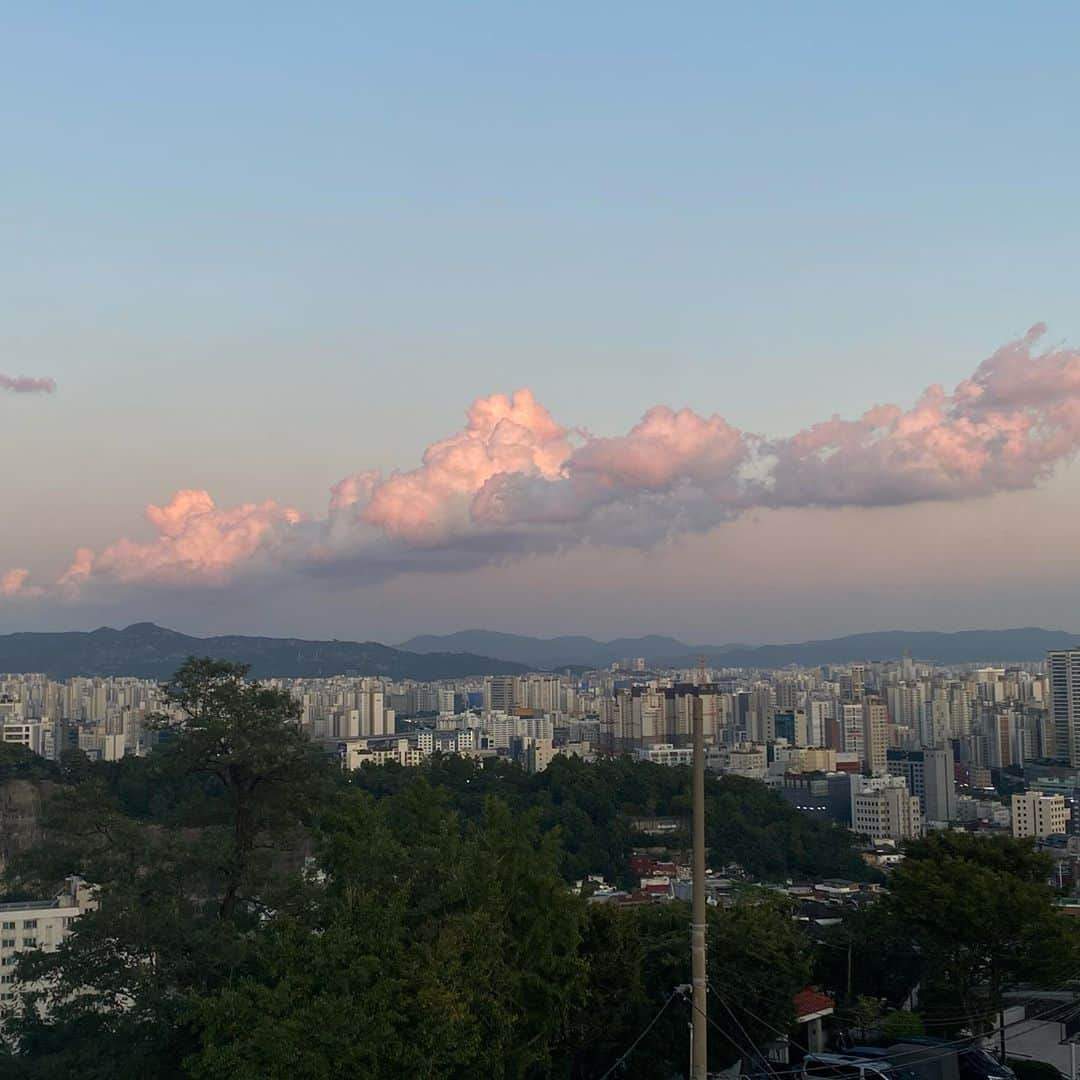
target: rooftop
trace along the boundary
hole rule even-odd
[[[37,900],[35,901],[28,901],[0,903],[0,912],[23,910],[45,910],[57,908],[60,906],[55,900]]]

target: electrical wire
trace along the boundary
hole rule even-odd
[[[678,994],[678,990],[673,990],[653,1017],[648,1024],[622,1055],[617,1060],[600,1078],[600,1080],[607,1080],[624,1062],[653,1028],[671,1002]]]
[[[756,1045],[726,1000],[718,993],[714,991],[714,996],[719,1000],[743,1035],[747,1040],[748,1044],[752,1047],[765,1064],[768,1071],[775,1076],[776,1072],[768,1058]]]
[[[696,1006],[691,996],[684,991],[679,991],[683,999],[690,1007],[691,1011],[698,1014],[724,1038],[733,1046],[741,1059],[757,1059],[761,1061],[772,1075],[778,1078],[781,1074],[774,1069],[765,1054],[750,1040],[749,1044],[750,1052],[714,1020]]]
[[[978,1044],[971,1036],[942,1043],[926,1048],[927,1053],[905,1059],[899,1066],[906,1069],[947,1057],[962,1048]],[[1070,1003],[1057,1002],[1050,1008],[1032,1017],[1020,1018],[987,1032],[983,1038],[989,1039],[1006,1029],[1026,1023],[1056,1023],[1059,1019],[1046,1019],[1051,1015]],[[780,1070],[770,1068],[771,1075],[779,1080],[785,1077],[803,1077],[803,1067]],[[705,1018],[738,1048],[731,1038],[710,1017]],[[767,1061],[759,1050],[758,1057]],[[845,1056],[843,1051],[837,1051],[838,1056]],[[1075,1007],[1080,1010],[1080,1002],[1077,1002]]]
[[[805,1053],[810,1053],[809,1048],[804,1046],[788,1034],[783,1032],[754,1013],[741,1002],[738,1007],[748,1016],[781,1038],[794,1044],[797,1048]],[[709,987],[731,1014],[732,1010],[721,993],[709,982]]]

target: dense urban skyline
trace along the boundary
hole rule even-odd
[[[0,13],[0,96],[5,166],[0,235],[0,1075],[17,1080],[73,1075],[252,1080],[362,1076],[798,1080],[1080,1080],[1080,353],[1076,263],[1080,7],[1059,5],[553,4],[188,4],[174,8],[114,3],[24,7]]]

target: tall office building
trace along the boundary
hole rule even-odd
[[[1054,740],[1053,757],[1074,767],[1080,766],[1080,647],[1067,650],[1050,651],[1047,657],[1050,697],[1050,714],[1052,719]]]
[[[483,703],[485,712],[509,712],[517,703],[517,680],[512,676],[489,676],[484,683],[484,699]]]
[[[856,664],[851,667],[852,696],[853,700],[857,702],[863,699],[865,691],[865,665],[860,664]]]
[[[877,698],[868,697],[863,701],[862,712],[864,759],[870,771],[876,775],[884,774],[887,770],[886,752],[887,748],[887,707]]]
[[[956,820],[957,810],[953,752],[948,743],[944,748],[928,748],[916,750],[892,749],[887,750],[887,766],[889,775],[904,778],[910,793],[919,798],[922,812],[928,822],[941,823]]]
[[[841,749],[845,752],[858,754],[861,761],[866,762],[863,716],[863,709],[861,704],[846,703],[841,706],[841,721],[840,725]]]
[[[806,705],[808,730],[807,735],[809,746],[825,747],[827,742],[828,721],[834,716],[832,699],[808,698]]]
[[[933,822],[945,822],[955,820],[957,816],[957,801],[954,756],[951,744],[946,743],[942,748],[928,748],[923,751],[924,759],[925,809],[927,820]]]

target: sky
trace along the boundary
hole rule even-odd
[[[1080,271],[1076,270],[1080,8],[1065,4],[460,4],[366,5],[8,5],[0,14],[0,129],[5,133],[0,217],[0,630],[83,629],[149,619],[193,633],[240,632],[390,640],[475,626],[525,633],[672,633],[700,643],[788,641],[884,628],[1079,627]]]

